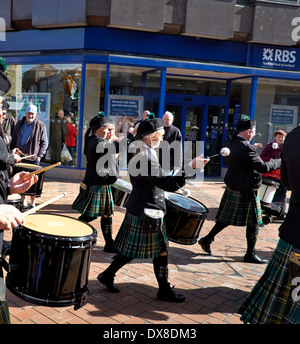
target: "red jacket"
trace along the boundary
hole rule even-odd
[[[66,146],[68,147],[72,147],[76,146],[76,140],[77,132],[74,126],[70,123],[68,123],[67,126],[67,133]]]

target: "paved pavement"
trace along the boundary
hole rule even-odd
[[[36,305],[17,297],[7,290],[11,320],[12,324],[175,324],[240,324],[239,316],[236,312],[265,269],[265,265],[246,264],[242,260],[246,249],[245,228],[241,228],[230,226],[218,235],[212,245],[213,256],[210,256],[203,252],[198,244],[190,245],[181,245],[170,241],[169,262],[169,278],[171,285],[175,285],[175,290],[186,295],[186,301],[180,305],[156,300],[157,286],[151,260],[135,260],[128,264],[119,271],[115,278],[115,283],[122,291],[116,295],[107,291],[96,279],[97,275],[110,264],[113,254],[103,252],[103,239],[98,219],[91,223],[98,231],[98,239],[93,248],[89,276],[89,296],[86,305],[75,311],[73,306],[63,307],[51,307]],[[77,182],[45,178],[43,193],[36,203],[39,204],[54,197],[63,192],[67,192],[66,196],[49,205],[39,212],[44,213],[64,214],[76,219],[80,215],[71,209],[71,204],[77,195],[79,186]],[[201,231],[200,236],[204,235],[214,226],[214,218],[225,186],[221,180],[213,180],[202,183],[191,182],[187,187],[192,191],[191,196],[206,206],[209,212]],[[257,253],[263,258],[270,258],[278,240],[278,228],[281,221],[273,221],[272,223],[261,228],[257,245]],[[124,210],[116,208],[113,220],[113,231],[115,236],[124,216]],[[11,232],[5,232],[6,241],[11,241]]]

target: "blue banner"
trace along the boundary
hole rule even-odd
[[[300,71],[300,55],[299,48],[291,48],[268,46],[256,45],[252,45],[251,48],[248,61],[248,66],[263,68],[282,70]]]

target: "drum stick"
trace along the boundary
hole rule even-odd
[[[33,157],[35,157],[37,155],[35,154],[32,155],[24,156],[20,159],[22,160],[23,159],[27,159]]]
[[[23,215],[25,216],[29,215],[46,206],[51,203],[52,203],[66,195],[68,194],[65,192],[61,194],[41,204],[24,212]]]
[[[56,162],[58,163],[45,167],[35,171],[31,172],[23,177],[24,179],[28,179],[29,178],[33,175],[35,175],[45,171],[61,165],[61,162]]]

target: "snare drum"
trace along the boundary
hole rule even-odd
[[[88,277],[93,244],[96,242],[97,232],[92,226],[84,222],[63,215],[41,214],[33,214],[25,217],[25,224],[17,226],[13,231],[9,264],[10,270],[7,275],[6,284],[9,290],[14,294],[22,298],[37,304],[48,306],[65,306],[74,305],[75,310],[86,304],[88,292]]]
[[[28,195],[33,196],[40,197],[42,193],[44,178],[45,172],[46,171],[42,172],[38,175],[38,181],[34,184],[26,191],[21,195]],[[18,173],[23,171],[30,172],[36,171],[42,168],[41,166],[32,164],[24,163],[18,163],[14,165],[14,174]]]
[[[266,204],[269,205],[271,204],[277,188],[279,187],[279,183],[267,178],[263,178],[261,187],[258,190],[258,196],[262,205]]]
[[[9,204],[14,206],[21,211],[22,210],[23,202],[23,197],[21,195],[17,194],[11,194],[13,195],[8,195],[7,200],[7,204]]]
[[[164,219],[166,225],[166,229],[168,234],[169,240],[178,243],[178,244],[191,245],[195,244],[199,235],[200,231],[207,216],[208,210],[203,204],[192,198],[188,197],[175,193],[165,192],[167,210]]]
[[[132,191],[132,187],[131,183],[121,179],[118,179],[113,185],[112,183],[111,189],[113,197],[114,203],[117,206],[121,207],[125,207],[126,204],[129,198]]]

